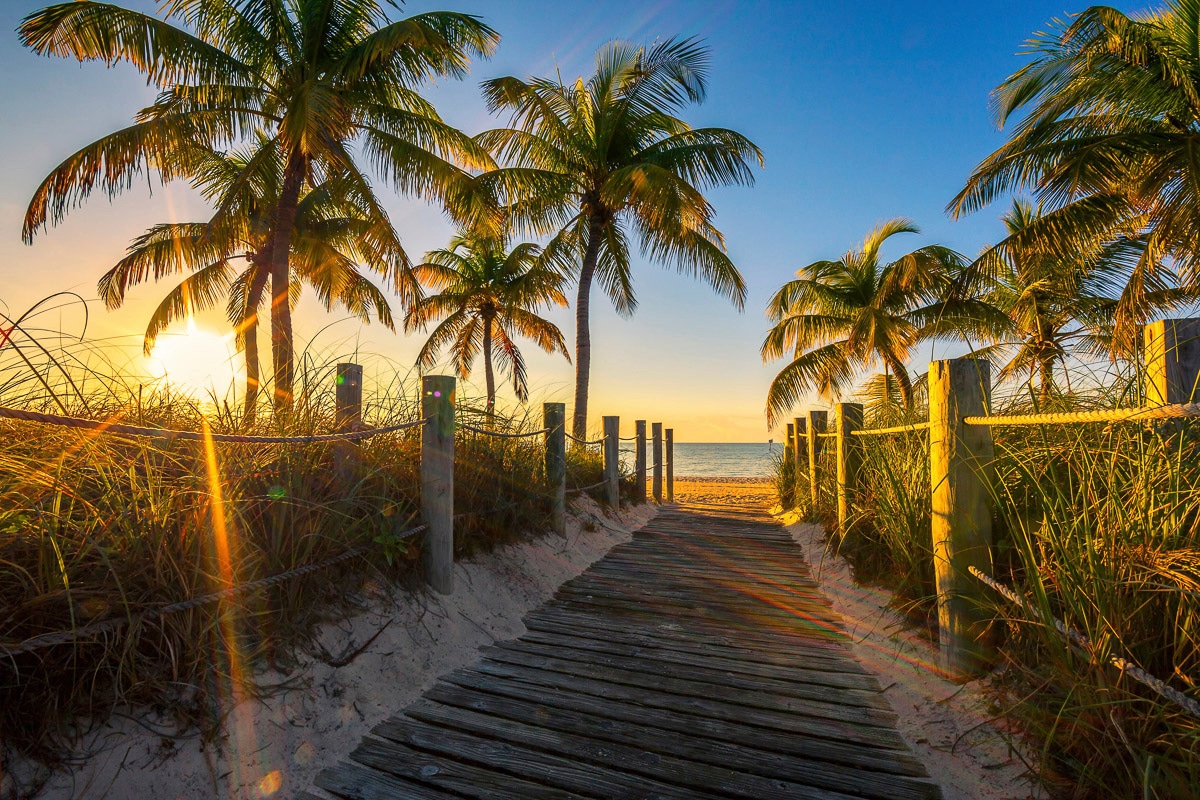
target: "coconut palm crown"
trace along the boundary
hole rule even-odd
[[[120,308],[131,285],[186,272],[191,273],[169,292],[150,317],[144,338],[144,350],[149,354],[159,334],[174,322],[215,306],[223,296],[227,299],[227,314],[246,362],[245,418],[255,417],[260,381],[257,330],[260,310],[270,274],[271,223],[282,172],[282,158],[263,158],[261,150],[246,149],[229,154],[206,151],[193,156],[197,169],[196,185],[208,199],[220,198],[222,212],[207,222],[164,223],[153,227],[132,242],[126,254],[98,283],[99,295],[109,309]],[[373,312],[382,325],[395,330],[390,304],[382,291],[360,273],[358,263],[383,276],[407,305],[421,295],[410,269],[398,268],[395,261],[402,250],[387,219],[372,218],[372,204],[355,202],[351,188],[328,183],[300,194],[289,251],[292,277],[290,300],[294,305],[305,284],[313,288],[326,311],[338,304],[366,323]],[[244,180],[249,163],[254,163],[254,180]],[[274,151],[275,143],[261,140],[259,147]],[[349,188],[352,196],[341,196],[341,190]]]
[[[754,183],[751,162],[763,163],[760,150],[743,135],[723,128],[692,128],[675,114],[705,98],[709,51],[694,39],[669,40],[647,47],[614,41],[598,50],[594,74],[566,84],[561,79],[501,77],[482,84],[489,110],[511,114],[510,127],[485,132],[475,138],[508,166],[484,177],[519,225],[539,235],[555,234],[547,246],[547,257],[569,268],[577,276],[576,323],[576,380],[572,428],[575,436],[585,437],[591,361],[590,291],[597,280],[621,315],[631,315],[636,307],[631,260],[631,239],[636,239],[644,256],[705,281],[741,308],[746,292],[743,278],[726,253],[723,237],[713,224],[714,212],[702,191],[713,186]]]
[[[523,402],[527,399],[527,375],[524,359],[515,339],[527,337],[548,353],[559,352],[571,360],[560,329],[537,313],[543,306],[568,305],[562,290],[564,276],[542,259],[541,247],[527,242],[508,249],[504,238],[477,231],[459,231],[447,248],[426,253],[426,261],[413,269],[418,278],[434,292],[412,305],[405,319],[405,330],[424,329],[433,320],[439,320],[418,354],[417,365],[424,370],[434,367],[442,350],[449,348],[455,369],[461,378],[469,378],[476,356],[482,354],[489,416],[495,408],[496,390],[493,361],[509,372],[516,397]]]
[[[768,390],[766,408],[768,424],[772,426],[811,390],[825,396],[838,395],[850,388],[864,369],[881,362],[897,383],[904,408],[910,412],[913,406],[913,383],[905,365],[915,344],[934,335],[958,335],[967,330],[979,331],[995,324],[999,315],[971,297],[956,296],[957,280],[967,261],[952,249],[929,244],[888,263],[881,260],[880,249],[893,235],[920,232],[915,224],[901,217],[884,222],[868,234],[859,248],[850,250],[837,261],[819,260],[799,270],[796,278],[784,284],[768,302],[766,313],[773,324],[759,350],[765,362],[790,355],[792,359],[774,378]]]
[[[1146,239],[1138,259],[1132,264],[1116,309],[1114,332],[1123,348],[1135,345],[1138,326],[1153,313],[1156,293],[1171,289],[1170,265],[1177,269],[1186,289],[1200,287],[1200,164],[1195,157],[1195,141],[1200,132],[1200,52],[1195,43],[1200,24],[1200,3],[1171,0],[1160,10],[1132,17],[1106,6],[1092,6],[1067,22],[1055,20],[1047,31],[1035,35],[1025,50],[1032,60],[995,90],[992,100],[999,125],[1018,119],[1009,140],[978,166],[948,208],[955,217],[975,211],[1007,192],[1029,189],[1054,217],[1045,240],[1065,259],[1091,248],[1092,255],[1118,237]]]
[[[290,408],[294,377],[289,246],[302,189],[331,179],[358,184],[359,196],[379,207],[359,159],[402,192],[441,201],[449,211],[466,215],[473,198],[471,176],[460,168],[487,168],[492,160],[466,136],[445,123],[415,89],[433,76],[463,77],[471,55],[489,56],[499,37],[475,16],[436,11],[391,21],[379,0],[170,0],[165,20],[108,4],[85,0],[49,6],[25,18],[19,32],[23,43],[41,54],[134,65],[161,91],[155,103],[138,114],[135,123],[84,147],[57,166],[36,191],[25,217],[24,236],[29,241],[37,229],[58,220],[97,186],[111,197],[131,185],[135,177],[153,166],[164,180],[190,177],[194,167],[188,158],[198,144],[217,150],[259,133],[275,141],[285,163],[271,226],[270,267],[274,377],[277,407]]]

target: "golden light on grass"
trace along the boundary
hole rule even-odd
[[[219,334],[198,325],[194,319],[188,317],[186,333],[160,335],[145,362],[150,377],[170,385],[172,389],[197,398],[222,397],[232,385],[244,375],[244,366],[239,363],[234,333]]]

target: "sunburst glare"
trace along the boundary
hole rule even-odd
[[[239,363],[234,334],[220,334],[200,326],[194,319],[188,317],[186,332],[162,335],[158,338],[152,351],[144,360],[149,376],[188,395],[201,398],[224,396],[233,384],[244,376],[244,365]]]

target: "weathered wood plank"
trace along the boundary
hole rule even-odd
[[[447,793],[434,788],[398,778],[392,775],[357,764],[342,763],[321,772],[314,781],[318,787],[338,797],[348,800],[395,800],[400,797],[409,800],[459,800],[461,796]]]

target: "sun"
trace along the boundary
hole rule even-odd
[[[152,351],[146,359],[147,370],[153,378],[198,399],[225,398],[244,373],[244,368],[239,362],[233,333],[222,335],[198,326],[193,318],[188,318],[186,333],[165,333],[159,336]]]

